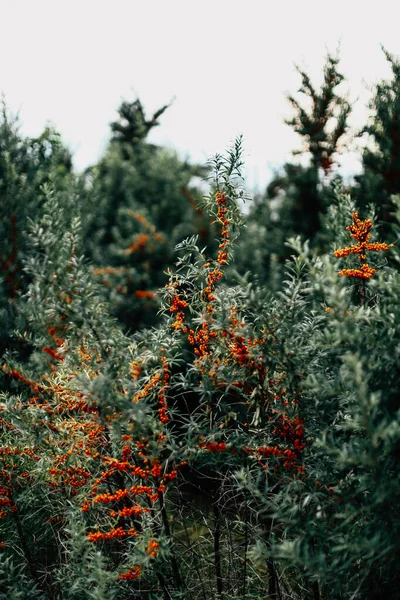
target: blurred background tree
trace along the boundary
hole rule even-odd
[[[384,233],[388,233],[393,222],[393,213],[395,206],[390,196],[400,193],[400,60],[383,48],[384,53],[392,72],[392,78],[378,82],[376,86],[369,106],[371,113],[369,123],[362,129],[361,134],[366,134],[368,142],[362,153],[362,161],[363,169],[362,174],[356,177],[356,185],[354,191],[358,203],[364,207],[371,203],[375,204],[377,209],[377,215]]]
[[[331,179],[340,177],[334,170],[339,152],[348,129],[348,120],[351,108],[347,99],[338,88],[344,80],[344,76],[339,72],[339,57],[328,53],[324,67],[323,82],[319,90],[315,88],[306,72],[297,66],[297,70],[302,79],[298,92],[303,100],[299,100],[293,95],[289,95],[288,99],[294,111],[293,117],[285,121],[301,136],[302,148],[292,153],[300,159],[295,162],[287,162],[271,181],[264,194],[258,197],[250,210],[248,217],[248,230],[253,241],[256,240],[259,249],[254,270],[254,254],[249,262],[242,248],[240,260],[242,269],[250,269],[265,281],[271,277],[271,265],[274,272],[274,281],[280,281],[276,276],[276,270],[289,255],[284,242],[293,235],[300,235],[304,239],[309,239],[312,246],[324,244],[320,236],[321,219],[333,201]]]
[[[198,182],[208,173],[205,168],[180,159],[173,150],[150,143],[147,137],[152,128],[158,125],[158,120],[168,107],[164,106],[155,112],[151,119],[147,120],[141,103],[138,99],[132,102],[123,101],[118,111],[119,119],[111,123],[112,137],[104,155],[97,164],[85,171],[80,180],[81,204],[83,208],[84,242],[86,253],[94,265],[94,273],[99,276],[104,285],[114,313],[128,330],[134,330],[154,323],[159,305],[156,293],[158,288],[167,282],[165,270],[173,264],[173,252],[175,245],[185,237],[197,234],[203,246],[213,242],[212,226],[199,207],[202,191]]]

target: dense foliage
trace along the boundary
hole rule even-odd
[[[24,138],[5,109],[0,125],[1,267],[0,322],[2,369],[0,373],[0,598],[54,600],[253,599],[292,600],[399,598],[400,503],[400,408],[399,404],[400,256],[396,243],[400,221],[400,199],[384,161],[396,148],[381,132],[400,128],[397,60],[387,53],[395,79],[378,85],[369,133],[379,142],[381,172],[370,174],[370,150],[364,150],[364,173],[349,190],[337,175],[331,177],[340,138],[345,134],[349,105],[334,89],[342,81],[336,57],[328,56],[320,92],[303,71],[301,92],[312,98],[309,112],[291,97],[296,114],[291,124],[304,139],[311,165],[289,164],[244,216],[240,207],[249,199],[242,182],[242,138],[223,155],[216,155],[206,169],[184,163],[174,153],[148,143],[147,135],[168,107],[163,107],[147,121],[140,101],[122,103],[110,143],[100,162],[81,175],[73,174],[71,157],[55,131],[47,129],[39,139]],[[203,197],[198,177],[206,177],[207,197]],[[380,197],[367,196],[379,188]]]

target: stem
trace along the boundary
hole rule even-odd
[[[160,505],[160,509],[165,533],[168,537],[171,549],[171,561],[172,569],[176,585],[178,589],[182,589],[182,582],[175,553],[173,550],[172,537],[167,514],[164,501],[164,496],[162,492],[158,492],[158,497]]]
[[[227,569],[225,574],[225,578],[228,583],[228,588],[231,590],[235,588],[237,578],[234,565],[234,554],[235,556],[234,547],[234,543],[232,537],[232,533],[231,528],[228,527],[227,532],[227,547],[228,545],[227,554]]]
[[[206,600],[206,592],[204,586],[203,580],[201,576],[200,570],[199,570],[197,561],[194,562],[194,567],[196,571],[201,588],[202,592],[203,600]],[[182,522],[184,529],[189,549],[193,554],[193,545],[190,538],[186,523],[185,517],[182,514]]]
[[[25,535],[23,531],[20,519],[18,513],[12,511],[12,517],[14,521],[23,552],[26,561],[30,571],[33,580],[38,584],[41,589],[43,589],[41,585],[35,563],[34,562],[33,557],[28,546]]]
[[[312,596],[313,600],[322,600],[322,598],[319,584],[317,580],[316,580],[312,583],[311,588]],[[314,552],[315,552],[315,548],[316,544],[315,542],[315,538],[311,538],[311,545]],[[363,282],[364,284],[365,286],[365,282]]]
[[[365,306],[366,296],[366,287],[365,280],[362,280],[360,288],[360,303],[363,308]]]
[[[271,556],[267,559],[268,579],[268,596],[270,600],[278,600],[281,596],[278,579],[273,557]],[[268,519],[267,523],[269,526],[268,536],[266,542],[267,546],[271,544],[270,540],[272,535],[273,527],[273,519]]]
[[[164,600],[173,600],[173,599],[169,591],[166,586],[164,578],[160,572],[158,570],[157,572],[157,578],[163,591],[164,596]]]
[[[247,560],[248,538],[248,529],[249,531],[248,522],[248,509],[247,498],[247,494],[245,491],[245,530],[244,551],[244,555],[243,578],[243,589],[242,594],[244,598],[246,596],[247,574]]]
[[[315,581],[312,586],[313,598],[313,600],[322,600],[322,598],[320,589],[319,585],[317,581]]]
[[[220,513],[219,511],[218,502],[216,501],[213,506],[214,510],[215,529],[214,530],[214,553],[215,571],[216,577],[217,593],[220,600],[222,600],[223,596],[223,583],[221,567],[221,557],[220,548],[221,530]]]
[[[156,575],[160,585],[163,591],[164,596],[163,597],[164,600],[173,600],[173,599],[168,589],[163,576],[156,567]],[[152,514],[154,517],[154,507],[150,501],[148,497],[147,499],[147,503]],[[156,528],[160,530],[161,532],[161,526],[160,526]],[[136,461],[135,462],[137,465]]]
[[[274,562],[272,557],[270,557],[267,562],[269,578],[268,585],[268,594],[270,599],[273,600],[277,600],[278,596],[277,595],[277,580],[276,573],[274,565]]]

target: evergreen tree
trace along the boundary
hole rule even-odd
[[[154,323],[160,302],[155,292],[168,281],[164,272],[173,264],[173,251],[176,244],[189,235],[198,234],[203,244],[211,241],[212,231],[209,220],[199,207],[201,193],[194,182],[195,178],[207,174],[203,167],[193,166],[180,159],[175,152],[152,144],[147,141],[147,135],[167,108],[162,106],[147,122],[140,100],[131,103],[123,102],[119,110],[120,119],[111,125],[113,135],[108,148],[99,163],[86,171],[80,183],[83,227],[86,254],[94,262],[94,271],[105,286],[105,292],[111,301],[114,313],[128,329],[133,330]]]
[[[129,144],[133,145],[146,138],[152,128],[159,125],[158,118],[165,112],[169,105],[165,105],[156,111],[150,120],[146,120],[143,105],[138,97],[135,101],[131,102],[123,101],[118,110],[119,119],[111,124],[111,129],[113,133],[112,139]]]
[[[351,108],[345,97],[340,95],[335,89],[344,81],[344,77],[338,70],[339,58],[328,53],[324,69],[324,79],[320,90],[316,90],[306,72],[297,66],[297,70],[301,77],[302,82],[298,92],[309,98],[311,105],[309,109],[303,107],[301,103],[293,96],[289,95],[288,99],[296,113],[294,117],[286,121],[302,138],[304,147],[300,152],[309,152],[311,156],[311,162],[314,167],[323,169],[325,174],[329,173],[333,163],[335,155],[338,151],[341,139],[346,132],[348,119]]]
[[[368,134],[370,143],[364,150],[362,155],[363,173],[355,179],[358,184],[355,190],[359,203],[365,206],[371,203],[377,205],[378,219],[384,223],[383,231],[387,232],[391,230],[389,226],[393,221],[393,211],[395,206],[390,197],[400,192],[400,59],[387,51],[383,49],[386,58],[392,71],[392,80],[381,80],[376,86],[370,105],[372,113],[369,124],[360,132]]]
[[[302,137],[303,148],[294,154],[310,154],[311,161],[309,167],[285,165],[285,182],[290,208],[293,232],[304,235],[306,239],[313,239],[319,233],[321,216],[332,201],[332,197],[324,185],[321,174],[327,175],[331,172],[341,141],[347,130],[347,121],[351,110],[349,101],[335,89],[344,81],[343,75],[338,71],[339,57],[328,54],[325,62],[322,85],[319,91],[313,86],[307,73],[298,67],[296,67],[301,77],[301,85],[298,92],[309,101],[310,107],[305,106],[291,94],[288,98],[295,112],[294,117],[285,121]]]
[[[287,98],[295,112],[294,116],[286,121],[302,139],[302,149],[293,154],[309,156],[311,162],[307,165],[291,162],[284,165],[268,186],[264,198],[251,208],[248,219],[248,226],[252,236],[252,240],[260,238],[258,255],[262,261],[255,269],[264,281],[269,278],[271,271],[270,263],[272,259],[275,285],[278,279],[276,270],[281,262],[281,268],[288,255],[285,243],[288,238],[294,235],[300,235],[305,239],[309,239],[313,245],[325,243],[321,236],[321,218],[335,199],[326,179],[331,174],[343,138],[347,131],[347,123],[351,108],[348,101],[336,88],[345,80],[338,68],[339,57],[328,54],[325,62],[322,85],[319,90],[315,88],[306,72],[297,66],[297,70],[301,77],[301,85],[298,91],[306,102],[302,102],[292,95]],[[246,262],[244,258],[241,270],[246,269]],[[254,270],[254,263],[252,258],[250,269]],[[244,236],[240,243],[246,244]],[[265,235],[261,231],[269,231]]]

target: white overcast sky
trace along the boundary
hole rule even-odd
[[[140,0],[0,0],[0,89],[12,111],[19,111],[23,133],[37,136],[48,121],[54,124],[73,153],[75,167],[79,170],[96,161],[106,144],[109,134],[109,125],[121,100],[139,96],[149,114],[175,97],[174,103],[161,118],[161,126],[151,134],[152,141],[174,147],[181,155],[203,162],[211,155],[224,149],[237,134],[244,134],[248,183],[262,188],[270,178],[272,170],[284,162],[298,143],[297,136],[282,122],[291,112],[284,93],[295,92],[300,83],[293,63],[307,69],[316,84],[320,82],[326,50],[335,51],[340,43],[341,68],[348,80],[349,99],[356,101],[352,121],[354,127],[362,126],[367,115],[366,104],[370,96],[368,86],[390,73],[379,44],[400,55],[400,0],[337,0],[333,2],[318,0]],[[357,160],[354,152],[342,158],[344,172],[350,173],[357,169]]]

